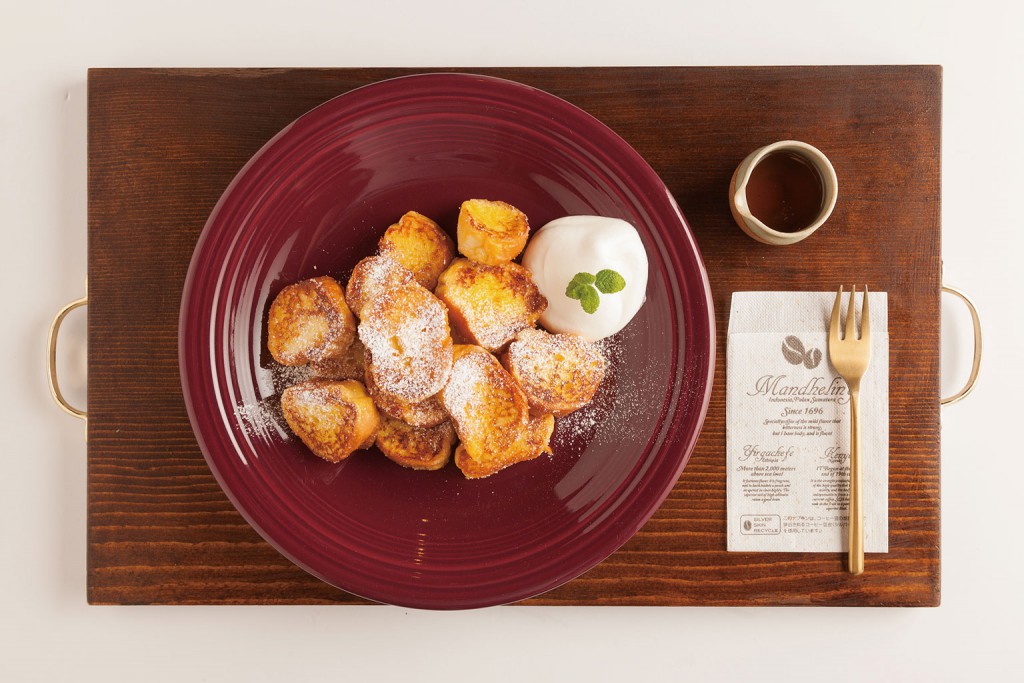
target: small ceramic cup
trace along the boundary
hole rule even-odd
[[[816,231],[830,216],[835,206],[838,194],[838,182],[834,168],[826,156],[816,148],[806,143],[793,140],[785,140],[759,148],[746,157],[734,172],[730,185],[730,207],[734,218],[739,226],[751,237],[760,242],[773,245],[786,245],[801,241]],[[790,152],[801,156],[817,170],[822,180],[823,198],[822,208],[815,221],[802,230],[791,232],[784,232],[772,229],[752,214],[748,206],[746,191],[751,174],[756,165],[768,155],[775,152]]]

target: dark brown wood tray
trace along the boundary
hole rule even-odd
[[[939,373],[941,71],[940,67],[678,68],[533,68],[461,69],[523,81],[563,97],[598,117],[632,144],[664,179],[692,225],[708,268],[717,314],[719,352],[710,410],[696,450],[674,490],[648,524],[618,552],[580,578],[525,604],[650,605],[938,605],[940,596]],[[233,508],[208,469],[190,429],[179,384],[176,337],[180,294],[194,244],[217,198],[249,157],[286,124],[312,107],[353,87],[421,70],[393,69],[90,70],[88,140],[88,600],[93,603],[364,603],[302,572],[262,540]],[[889,292],[891,354],[890,553],[869,556],[863,576],[846,575],[841,554],[726,553],[724,347],[730,296],[735,290],[821,290],[856,281]],[[790,137],[819,146],[833,161],[841,184],[836,212],[822,231],[794,247],[772,247],[753,242],[732,222],[726,198],[730,173],[748,152],[769,142]]]

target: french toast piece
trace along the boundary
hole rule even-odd
[[[530,420],[515,447],[502,458],[492,457],[481,459],[473,458],[462,443],[457,447],[454,457],[456,465],[468,479],[477,479],[487,477],[512,465],[534,459],[542,453],[551,453],[549,442],[554,426],[554,417],[548,414]]]
[[[513,263],[489,265],[461,258],[456,260],[440,275],[435,293],[448,307],[451,324],[459,340],[478,345],[491,352],[499,350],[522,330],[533,326],[547,307],[547,300],[533,282],[530,271],[520,265]]]
[[[313,362],[312,367],[315,375],[322,378],[341,380],[355,380],[364,381],[365,375],[365,348],[357,336],[345,352],[338,356],[321,361]]]
[[[504,453],[514,445],[527,425],[529,409],[526,397],[516,382],[492,355],[478,345],[455,345],[451,377],[439,396],[463,444],[475,458],[482,459],[490,453]]]
[[[282,412],[289,427],[314,454],[330,462],[338,462],[350,456],[355,450],[370,447],[379,426],[379,417],[372,400],[361,383],[355,380],[339,381],[320,379],[313,379],[287,388],[282,392],[281,401]]]
[[[572,334],[550,334],[542,329],[523,329],[510,344],[501,359],[503,365],[522,387],[534,415],[550,413],[557,417],[562,417],[588,404],[603,380],[606,362],[598,348],[578,335]]]
[[[458,250],[468,258],[489,265],[494,265],[511,261],[524,249],[529,235],[529,223],[524,213],[505,202],[480,199],[470,199],[462,203],[457,223]]]
[[[379,253],[393,258],[410,272],[419,284],[432,291],[436,285],[438,276],[444,271],[455,257],[455,246],[450,237],[432,220],[414,211],[410,211],[401,217],[397,223],[389,227],[379,242]]]
[[[384,415],[377,433],[376,445],[387,458],[405,467],[418,470],[436,470],[442,468],[450,459],[455,439],[455,432],[450,422],[446,421],[432,427],[424,428],[412,426]]]
[[[355,267],[347,285],[345,295],[350,308],[360,319],[364,317],[364,312],[375,299],[383,293],[413,281],[413,275],[395,259],[387,255],[377,255],[364,258]]]
[[[380,294],[365,311],[357,332],[366,349],[367,377],[382,392],[413,404],[424,401],[439,392],[447,383],[451,371],[453,342],[451,338],[447,310],[440,300],[415,282],[410,282]]]
[[[417,402],[408,402],[397,396],[381,390],[368,372],[365,380],[367,389],[379,411],[386,415],[415,427],[432,427],[447,421],[449,417],[438,395],[432,396],[423,401]]]
[[[324,276],[299,282],[284,288],[275,298],[270,308],[268,318],[268,349],[275,360],[282,365],[293,366],[328,360],[340,356],[347,350],[355,335],[355,320],[346,302],[344,294],[339,284],[332,277]]]
[[[441,394],[441,399],[462,442],[460,447],[476,465],[466,464],[462,471],[473,470],[475,477],[485,476],[517,462],[534,457],[546,446],[547,440],[539,426],[529,418],[529,407],[521,388],[490,353],[478,346],[456,345],[451,378]],[[553,430],[553,417],[547,415],[539,425],[550,419]],[[534,448],[542,440],[542,445]]]

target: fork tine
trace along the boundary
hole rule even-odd
[[[866,284],[864,288],[862,309],[861,318],[861,334],[860,338],[863,340],[869,339],[870,331],[870,326],[868,286]]]
[[[830,320],[829,333],[829,339],[830,347],[840,341],[840,327],[841,301],[843,293],[843,288],[840,284]]]
[[[855,319],[855,304],[856,284],[851,287],[849,302],[846,319],[846,323],[844,335],[844,340],[856,340],[857,338]]]

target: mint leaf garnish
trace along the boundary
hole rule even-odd
[[[612,294],[623,290],[626,284],[624,278],[616,271],[609,269],[602,269],[596,275],[585,272],[577,272],[567,286],[565,292],[566,296],[572,299],[580,301],[581,306],[586,313],[592,314],[598,309],[600,302],[600,296],[598,291],[605,294]]]
[[[580,300],[581,305],[584,311],[589,314],[593,314],[597,309],[600,302],[600,298],[596,289],[592,286],[584,286],[580,291],[581,295]]]
[[[625,280],[618,272],[608,269],[603,269],[596,274],[595,281],[597,289],[604,294],[609,294],[616,293],[623,290],[626,284]]]
[[[573,278],[572,282],[577,282],[584,285],[589,285],[594,284],[596,280],[596,276],[592,274],[585,272],[578,272]]]

